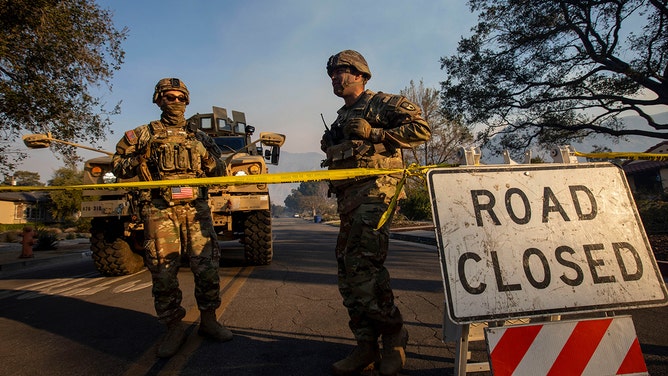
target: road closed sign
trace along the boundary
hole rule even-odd
[[[448,313],[453,322],[460,324],[514,318],[659,306],[668,303],[668,295],[622,170],[608,163],[585,163],[581,164],[552,164],[461,167],[430,170],[427,174],[441,263]]]

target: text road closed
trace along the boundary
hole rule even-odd
[[[667,303],[666,289],[640,221],[622,170],[608,163],[565,165],[530,165],[436,169],[429,171],[428,176],[449,314],[453,322],[464,323],[507,318],[663,305]]]

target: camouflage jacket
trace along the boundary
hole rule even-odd
[[[338,110],[338,117],[322,139],[328,138],[327,142],[332,144],[325,151],[328,158],[325,164],[331,169],[364,167],[369,168],[402,168],[403,164],[400,149],[407,148],[413,148],[430,139],[431,135],[431,128],[422,117],[420,108],[401,96],[366,90],[352,106],[344,106]],[[365,140],[345,140],[343,129],[348,121],[355,118],[364,119],[374,128],[382,128],[384,132],[384,142],[375,144]]]

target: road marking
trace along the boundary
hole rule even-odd
[[[118,286],[113,289],[112,290],[113,293],[128,292],[138,291],[139,290],[153,286],[152,285],[152,281],[145,282],[143,283],[138,283],[141,281],[131,281],[119,286]]]
[[[156,358],[156,351],[161,338],[138,358],[135,362],[124,374],[124,376],[136,376],[149,374],[164,375],[170,375],[181,374],[187,363],[190,357],[201,345],[203,341],[202,337],[196,334],[196,327],[200,314],[196,305],[189,307],[182,322],[191,323],[187,330],[188,336],[184,344],[176,355],[166,361]],[[255,267],[249,266],[247,267],[236,267],[225,270],[226,274],[220,276],[221,305],[217,311],[217,319],[219,320],[231,302],[238,293]]]
[[[48,296],[62,296],[66,297],[79,296],[89,296],[105,290],[111,289],[111,293],[126,293],[140,290],[151,286],[151,281],[142,283],[142,277],[137,273],[130,275],[115,277],[100,277],[98,272],[93,272],[66,278],[50,279],[31,283],[14,288],[0,293],[0,300],[12,297],[16,297],[17,300],[24,300],[40,298]],[[138,278],[113,288],[111,286],[131,278]]]

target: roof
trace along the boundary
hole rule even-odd
[[[668,154],[668,141],[664,141],[660,143],[651,147],[647,150],[646,149],[645,153],[653,153]]]
[[[35,203],[39,201],[43,202],[49,200],[49,194],[46,192],[0,192],[0,201],[19,202],[26,202]]]
[[[626,162],[621,166],[626,174],[633,174],[663,169],[668,167],[668,161],[635,160]],[[664,141],[651,147],[645,151],[645,153],[668,154],[668,141]]]
[[[664,168],[668,168],[668,161],[632,161],[635,163],[630,163],[623,165],[623,169],[626,174],[632,174],[650,171],[663,169]]]

